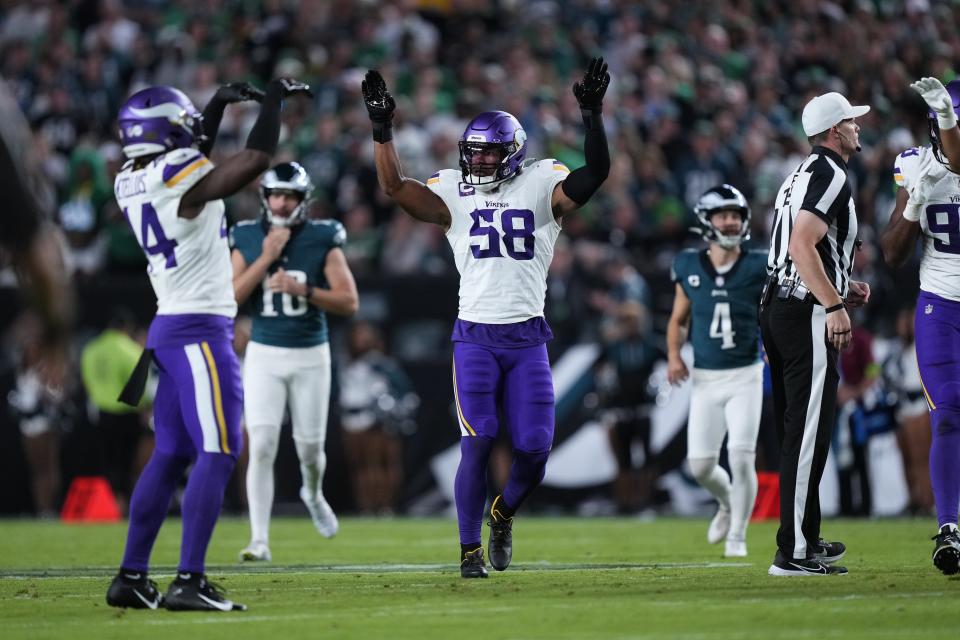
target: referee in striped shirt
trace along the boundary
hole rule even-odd
[[[854,202],[847,178],[847,161],[859,148],[859,126],[854,119],[870,111],[868,106],[852,106],[840,93],[832,92],[813,98],[803,109],[802,124],[813,148],[808,158],[787,178],[778,192],[768,265],[770,277],[761,300],[760,326],[772,374],[775,423],[781,443],[780,480],[780,526],[777,536],[778,551],[768,573],[777,576],[846,574],[846,568],[833,564],[845,554],[844,544],[825,541],[820,536],[819,484],[824,470],[833,428],[839,375],[837,354],[851,343],[851,322],[845,307],[863,305],[869,297],[869,286],[850,279],[858,226]]]

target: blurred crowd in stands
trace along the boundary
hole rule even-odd
[[[616,349],[616,324],[630,323],[652,343],[659,343],[673,291],[667,272],[676,250],[699,242],[688,230],[695,220],[690,208],[704,190],[726,181],[743,191],[753,207],[751,247],[766,249],[774,195],[782,180],[808,152],[798,118],[803,105],[815,95],[834,90],[873,110],[861,120],[863,151],[849,162],[863,234],[855,278],[871,282],[874,299],[855,321],[868,345],[874,334],[899,345],[897,314],[910,305],[917,286],[915,264],[895,273],[884,267],[876,240],[894,206],[893,159],[902,149],[927,143],[925,106],[907,84],[920,76],[954,79],[953,63],[960,58],[960,4],[909,0],[568,0],[35,0],[0,3],[0,71],[34,128],[47,173],[59,193],[57,220],[65,233],[68,262],[76,282],[94,282],[103,274],[140,273],[146,263],[112,195],[112,177],[123,161],[116,134],[115,112],[128,94],[153,83],[182,88],[201,110],[221,82],[247,80],[262,87],[272,76],[298,77],[313,86],[315,100],[286,104],[279,161],[296,160],[306,167],[317,186],[311,216],[341,219],[347,230],[346,257],[361,283],[384,276],[453,277],[456,271],[440,228],[412,221],[377,189],[369,124],[360,99],[360,81],[367,68],[380,69],[398,101],[395,141],[407,175],[424,180],[437,169],[457,167],[457,141],[467,121],[480,110],[503,109],[517,116],[528,133],[529,157],[554,157],[573,167],[582,165],[582,123],[570,86],[593,55],[605,56],[613,79],[604,104],[613,164],[609,178],[590,205],[567,220],[550,270],[547,315],[558,337],[552,354],[577,341],[606,339]],[[236,104],[226,111],[213,160],[242,146],[257,109]],[[255,217],[260,212],[256,184],[227,203],[231,221]],[[879,367],[862,366],[860,372],[879,380]],[[858,385],[849,398],[864,395]]]

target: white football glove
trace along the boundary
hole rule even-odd
[[[953,108],[952,98],[938,78],[926,77],[910,84],[911,88],[918,92],[931,109],[937,114],[938,124],[941,130],[952,128],[957,125],[957,118]]]

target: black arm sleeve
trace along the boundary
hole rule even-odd
[[[275,153],[278,143],[281,125],[281,113],[283,89],[279,82],[273,81],[268,84],[265,96],[261,105],[259,116],[250,133],[247,140],[246,148],[265,152],[271,156]]]
[[[586,165],[571,172],[562,183],[563,192],[571,199],[579,204],[585,204],[599,188],[608,176],[610,168],[610,157],[601,117],[599,112],[584,113],[584,121],[587,128],[584,145]]]
[[[198,148],[204,155],[208,156],[213,148],[218,131],[227,102],[221,100],[214,95],[204,109],[202,114],[203,120],[203,130],[205,138]]]

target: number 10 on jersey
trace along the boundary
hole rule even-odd
[[[506,255],[516,260],[530,260],[534,257],[535,243],[535,219],[532,211],[523,209],[481,209],[470,212],[473,223],[470,229],[472,255],[478,259],[503,257],[501,246],[505,247]],[[493,224],[495,216],[499,214],[502,231],[502,238]]]

